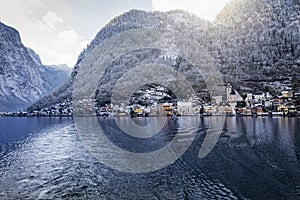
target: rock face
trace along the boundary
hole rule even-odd
[[[34,51],[24,46],[21,41],[18,31],[0,22],[0,111],[17,111],[25,108],[43,96],[50,93],[55,88],[59,86],[68,79],[69,75],[68,71],[58,69],[53,66],[44,66],[41,61],[38,55],[34,53]]]
[[[207,49],[213,59],[215,64],[222,73],[225,82],[229,82],[235,85],[240,85],[241,89],[250,90],[263,90],[275,81],[283,81],[298,82],[300,74],[300,28],[299,23],[300,11],[299,0],[234,0],[226,6],[214,22],[209,22],[183,11],[157,12],[148,12],[136,10],[132,10],[114,19],[101,30],[87,48],[79,55],[78,60],[71,77],[63,86],[47,97],[43,98],[30,108],[42,108],[66,99],[70,99],[72,95],[72,84],[80,68],[82,60],[100,43],[116,34],[132,29],[149,28],[158,28],[171,29],[183,33],[188,37],[195,39],[202,47]],[[117,67],[114,69],[109,69],[106,71],[108,78],[101,79],[97,96],[104,94],[105,98],[109,97],[112,86],[120,74],[120,70],[116,69],[129,69],[132,62],[123,61],[117,61],[111,64],[110,68]],[[168,62],[173,67],[181,65],[176,61],[182,60],[180,56],[175,54]],[[145,54],[139,60],[135,59],[133,62],[143,62],[143,60],[150,58],[149,51],[144,51]],[[194,85],[200,85],[198,90],[202,90],[201,78],[194,78]],[[123,58],[136,57],[130,53],[130,55],[124,55]],[[160,57],[163,57],[164,52],[160,52]],[[171,52],[165,52],[166,56]],[[186,73],[192,73],[188,69]]]

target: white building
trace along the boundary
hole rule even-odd
[[[195,114],[193,112],[193,107],[192,102],[177,102],[177,114],[182,115],[191,115]]]
[[[246,100],[252,100],[253,98],[253,94],[251,93],[247,93]]]
[[[222,96],[213,96],[212,98],[214,103],[217,105],[220,105],[223,100]]]

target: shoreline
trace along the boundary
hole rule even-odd
[[[300,117],[300,112],[299,114],[295,114],[291,115],[290,114],[282,115],[203,115],[199,114],[191,115],[176,115],[172,116],[158,115],[152,115],[145,117],[146,116],[131,117],[132,118],[141,118],[160,117],[166,117],[170,118],[175,117],[199,117],[203,118],[212,117],[225,117],[250,118],[296,118]],[[0,118],[10,117],[11,118],[72,118],[75,116],[71,115],[52,115],[48,116],[44,115],[36,116],[30,116],[24,115],[26,116],[20,115],[0,115]],[[128,117],[130,118],[130,116],[122,115],[111,115],[107,116],[93,115],[80,115],[76,117],[88,117],[95,116],[98,118],[107,118],[116,117],[120,118],[124,117]]]

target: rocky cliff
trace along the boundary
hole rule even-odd
[[[55,88],[59,86],[68,79],[70,73],[65,70],[60,70],[53,66],[44,66],[39,57],[32,49],[26,47],[22,44],[20,36],[17,30],[0,22],[0,111],[17,111],[25,108],[43,96],[50,93]]]

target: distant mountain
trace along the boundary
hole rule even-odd
[[[21,41],[20,36],[17,30],[0,22],[0,111],[17,111],[25,108],[43,96],[47,94],[67,80],[69,76],[69,71],[58,69],[52,66],[44,66],[39,57],[33,50],[24,46]]]
[[[61,64],[57,65],[46,65],[49,67],[59,70],[66,72],[70,74],[71,74],[73,69],[71,68],[67,66],[69,65],[64,64]]]
[[[148,12],[136,10],[132,10],[117,17],[110,22],[97,34],[95,38],[90,44],[79,56],[70,80],[50,95],[42,99],[30,108],[41,108],[71,98],[72,92],[72,85],[82,61],[95,47],[106,39],[121,32],[132,29],[147,28],[153,28],[157,27],[176,30],[181,32],[187,36],[195,39],[205,47],[210,53],[216,65],[222,73],[225,82],[229,82],[240,87],[239,89],[252,92],[265,90],[268,88],[276,89],[278,84],[274,84],[275,81],[282,82],[286,81],[288,86],[293,86],[295,90],[299,87],[300,73],[300,32],[299,21],[300,13],[299,0],[232,0],[222,11],[214,22],[209,22],[201,19],[189,13],[179,10],[167,12]],[[151,52],[155,55],[157,51],[150,51],[140,50],[145,54],[138,58],[130,52],[122,57],[127,60],[123,61],[114,62],[106,71],[108,78],[100,81],[98,93],[105,96],[103,100],[106,100],[110,95],[112,85],[120,75],[120,71],[130,68],[131,63],[127,61],[129,57],[133,59],[133,63],[138,62],[142,62],[151,57]],[[179,66],[184,59],[175,54],[166,63],[174,67]],[[200,84],[201,78],[194,78],[194,85],[200,85],[198,89],[206,85]],[[167,56],[169,52],[159,52],[161,58]],[[115,66],[119,70],[113,69]]]

